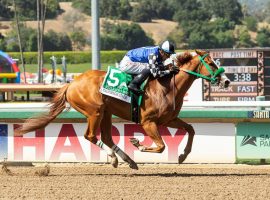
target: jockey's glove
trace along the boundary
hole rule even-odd
[[[157,68],[151,68],[150,71],[154,78],[162,77],[171,73],[170,70],[161,70]]]
[[[162,77],[166,75],[170,74],[170,70],[159,70],[158,73],[159,77]]]

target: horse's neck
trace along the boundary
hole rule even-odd
[[[195,79],[194,76],[189,75],[184,72],[180,72],[174,77],[170,77],[168,76],[157,79],[150,81],[147,93],[149,93],[149,97],[154,101],[156,106],[160,108],[160,107],[164,107],[171,106],[175,103],[180,104],[184,97],[186,93],[192,84]]]
[[[175,80],[175,84],[177,92],[176,93],[176,99],[179,100],[183,99],[184,96],[187,92],[195,80],[196,77],[195,76],[184,71],[180,70],[180,72],[176,75]],[[197,61],[193,60],[191,62],[181,67],[183,67],[183,68],[191,71],[195,71],[199,64]]]
[[[173,117],[177,116],[179,111],[181,108],[184,96],[194,81],[196,76],[185,73],[187,72],[180,71],[175,77],[167,76],[157,79],[151,80],[146,87],[145,105],[141,106],[147,110],[146,113],[151,115],[154,111],[155,116],[161,117],[162,116]],[[196,63],[194,62],[190,62],[190,66],[184,66],[193,71],[195,67]]]
[[[184,96],[187,92],[193,83],[195,79],[196,78],[192,75],[188,74],[187,73],[182,71],[175,77],[175,85],[176,91],[175,95],[176,101],[181,101],[184,97]]]

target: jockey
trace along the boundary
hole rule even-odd
[[[170,70],[165,70],[164,67],[163,62],[170,57],[171,54],[175,54],[174,50],[174,46],[170,41],[165,41],[159,46],[154,46],[144,47],[133,49],[127,52],[127,53],[124,57],[120,63],[119,67],[121,71],[125,72],[132,75],[136,75],[134,79],[129,83],[128,88],[134,92],[138,93],[142,93],[140,86],[149,76],[151,73],[155,77],[161,77],[165,75],[170,74]]]

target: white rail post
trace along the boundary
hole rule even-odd
[[[257,96],[256,99],[256,101],[265,101],[265,96]],[[265,110],[265,107],[259,106],[256,108],[259,110]]]
[[[265,101],[265,96],[257,96],[256,99],[256,101]],[[260,164],[266,164],[266,160],[264,159],[260,159]],[[265,110],[265,107],[261,106],[258,106],[257,109],[260,110]]]

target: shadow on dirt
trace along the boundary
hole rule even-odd
[[[77,174],[73,174],[63,175],[66,176],[73,176],[71,177],[78,176],[112,176],[131,177],[173,177],[241,177],[264,176],[268,176],[270,179],[270,174],[266,173],[254,174],[251,173],[247,174],[240,174],[235,173],[221,174],[217,173],[209,174],[200,174],[182,173],[178,173],[174,172],[172,173],[160,173],[146,174],[142,173],[128,174],[118,174],[100,173],[91,173]],[[52,175],[49,176],[57,176],[59,175],[54,174]],[[62,174],[59,176],[63,176]]]

